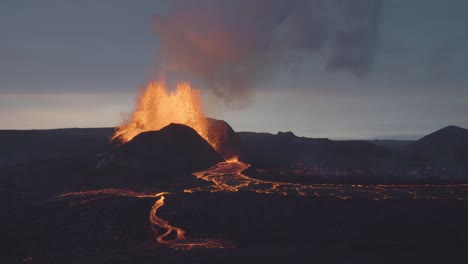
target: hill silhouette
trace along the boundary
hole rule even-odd
[[[293,167],[299,164],[309,167],[321,167],[326,166],[346,168],[358,168],[371,166],[381,158],[390,156],[390,151],[365,141],[350,140],[346,141],[335,141],[324,138],[311,138],[299,137],[290,132],[278,132],[277,135],[266,133],[239,132],[247,153],[246,161],[256,166],[265,168],[278,167]]]
[[[119,146],[108,147],[109,152],[97,156],[93,153],[86,156],[79,155],[71,157],[67,155],[61,158],[34,160],[0,169],[0,189],[13,193],[23,193],[28,196],[37,197],[50,196],[65,192],[103,188],[132,188],[136,189],[157,188],[170,189],[170,186],[177,185],[191,186],[193,184],[202,184],[190,174],[193,172],[203,170],[223,160],[209,144],[193,129],[184,125],[176,124],[171,124],[159,130],[141,133],[129,142]],[[47,134],[48,130],[41,133]],[[53,130],[52,135],[57,131]],[[52,136],[47,137],[52,140]]]
[[[455,161],[464,163],[468,165],[468,129],[455,126],[447,126],[424,137],[413,143],[409,146],[411,154],[418,157],[432,160],[445,161]]]
[[[292,181],[296,182],[375,183],[449,182],[453,180],[465,182],[468,177],[468,129],[453,126],[449,126],[428,135],[415,142],[403,141],[330,140],[326,138],[314,138],[298,137],[291,132],[265,133],[241,132],[236,133],[225,121],[213,119],[208,119],[210,137],[219,143],[218,153],[191,128],[182,125],[172,124],[160,130],[142,133],[126,144],[118,145],[108,140],[113,128],[33,130],[0,130],[0,174],[9,175],[8,180],[13,185],[16,180],[29,184],[31,190],[44,183],[44,189],[60,189],[63,184],[68,185],[67,190],[91,187],[136,186],[152,186],[156,183],[191,180],[190,174],[195,171],[200,171],[237,154],[241,160],[252,165],[251,169],[266,169],[270,175],[257,175],[271,180]],[[54,179],[50,185],[37,175],[46,175]],[[251,176],[258,174],[252,171]]]
[[[228,123],[224,121],[211,118],[207,118],[208,132],[208,137],[211,142],[217,142],[217,150],[220,155],[226,160],[234,157],[235,156],[240,156],[244,155],[244,152],[240,136],[236,133]]]
[[[115,150],[112,154],[110,164],[146,171],[159,172],[176,174],[181,173],[193,172],[205,169],[223,160],[215,150],[192,128],[184,125],[173,123],[157,131],[150,131],[141,133],[131,140]]]
[[[300,182],[367,183],[446,183],[465,182],[468,178],[468,129],[453,126],[449,126],[423,137],[419,141],[341,140],[331,140],[324,138],[312,138],[298,137],[291,132],[280,132],[276,134],[244,132],[239,132],[247,154],[243,160],[253,165],[247,173],[251,176],[271,180]]]

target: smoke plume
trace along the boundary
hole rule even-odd
[[[280,68],[287,67],[288,63],[309,54],[318,54],[326,57],[326,63],[323,67],[330,71],[345,71],[357,76],[362,76],[371,71],[375,55],[379,48],[379,28],[384,7],[380,0],[207,0],[171,0],[168,13],[155,15],[155,31],[160,39],[157,63],[160,71],[174,73],[201,81],[217,95],[229,101],[248,94],[250,86],[268,73],[274,73]]]

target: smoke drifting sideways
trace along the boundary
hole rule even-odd
[[[372,70],[374,58],[380,47],[379,28],[381,23],[384,5],[380,0],[203,0],[170,0],[167,13],[154,15],[155,32],[160,40],[157,61],[158,72],[171,75],[188,77],[199,81],[227,103],[240,99],[245,99],[250,93],[250,87],[257,82],[307,55],[316,54],[325,57],[324,68],[329,71],[344,71],[359,77],[364,76]]]

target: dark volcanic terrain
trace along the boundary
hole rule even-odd
[[[460,263],[466,259],[468,247],[468,161],[468,131],[451,125],[416,141],[339,141],[298,137],[290,132],[274,134],[242,132],[237,134],[226,122],[212,119],[210,126],[223,132],[210,135],[218,138],[223,147],[217,152],[191,128],[182,125],[172,124],[158,131],[144,132],[124,145],[108,141],[113,129],[74,129],[15,131],[0,131],[0,228],[0,263],[184,263],[191,262],[222,263],[308,263],[313,262],[352,263]],[[222,161],[236,155],[241,161]]]
[[[376,140],[371,141],[357,140],[335,140],[298,137],[290,132],[276,134],[244,132],[239,132],[245,148],[245,154],[243,160],[252,165],[248,173],[249,176],[277,181],[319,183],[388,184],[463,183],[468,182],[468,130],[453,126],[448,126],[416,141]]]

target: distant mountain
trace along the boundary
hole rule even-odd
[[[266,133],[238,132],[247,151],[246,161],[260,167],[290,167],[298,165],[309,167],[317,167],[356,168],[368,167],[380,159],[391,155],[390,151],[365,141],[352,140],[334,141],[324,138],[313,138],[297,137],[291,132],[279,132],[275,135]]]
[[[291,132],[279,132],[278,134],[239,132],[247,153],[245,161],[253,165],[248,173],[253,176],[273,180],[302,182],[306,181],[315,182],[392,183],[430,182],[435,183],[465,182],[468,177],[468,130],[453,126],[449,126],[424,137],[417,141],[379,140],[335,140],[298,137]]]
[[[460,162],[468,165],[468,129],[455,126],[447,126],[433,133],[432,133],[409,145],[410,154],[416,157],[439,161],[447,161]]]

